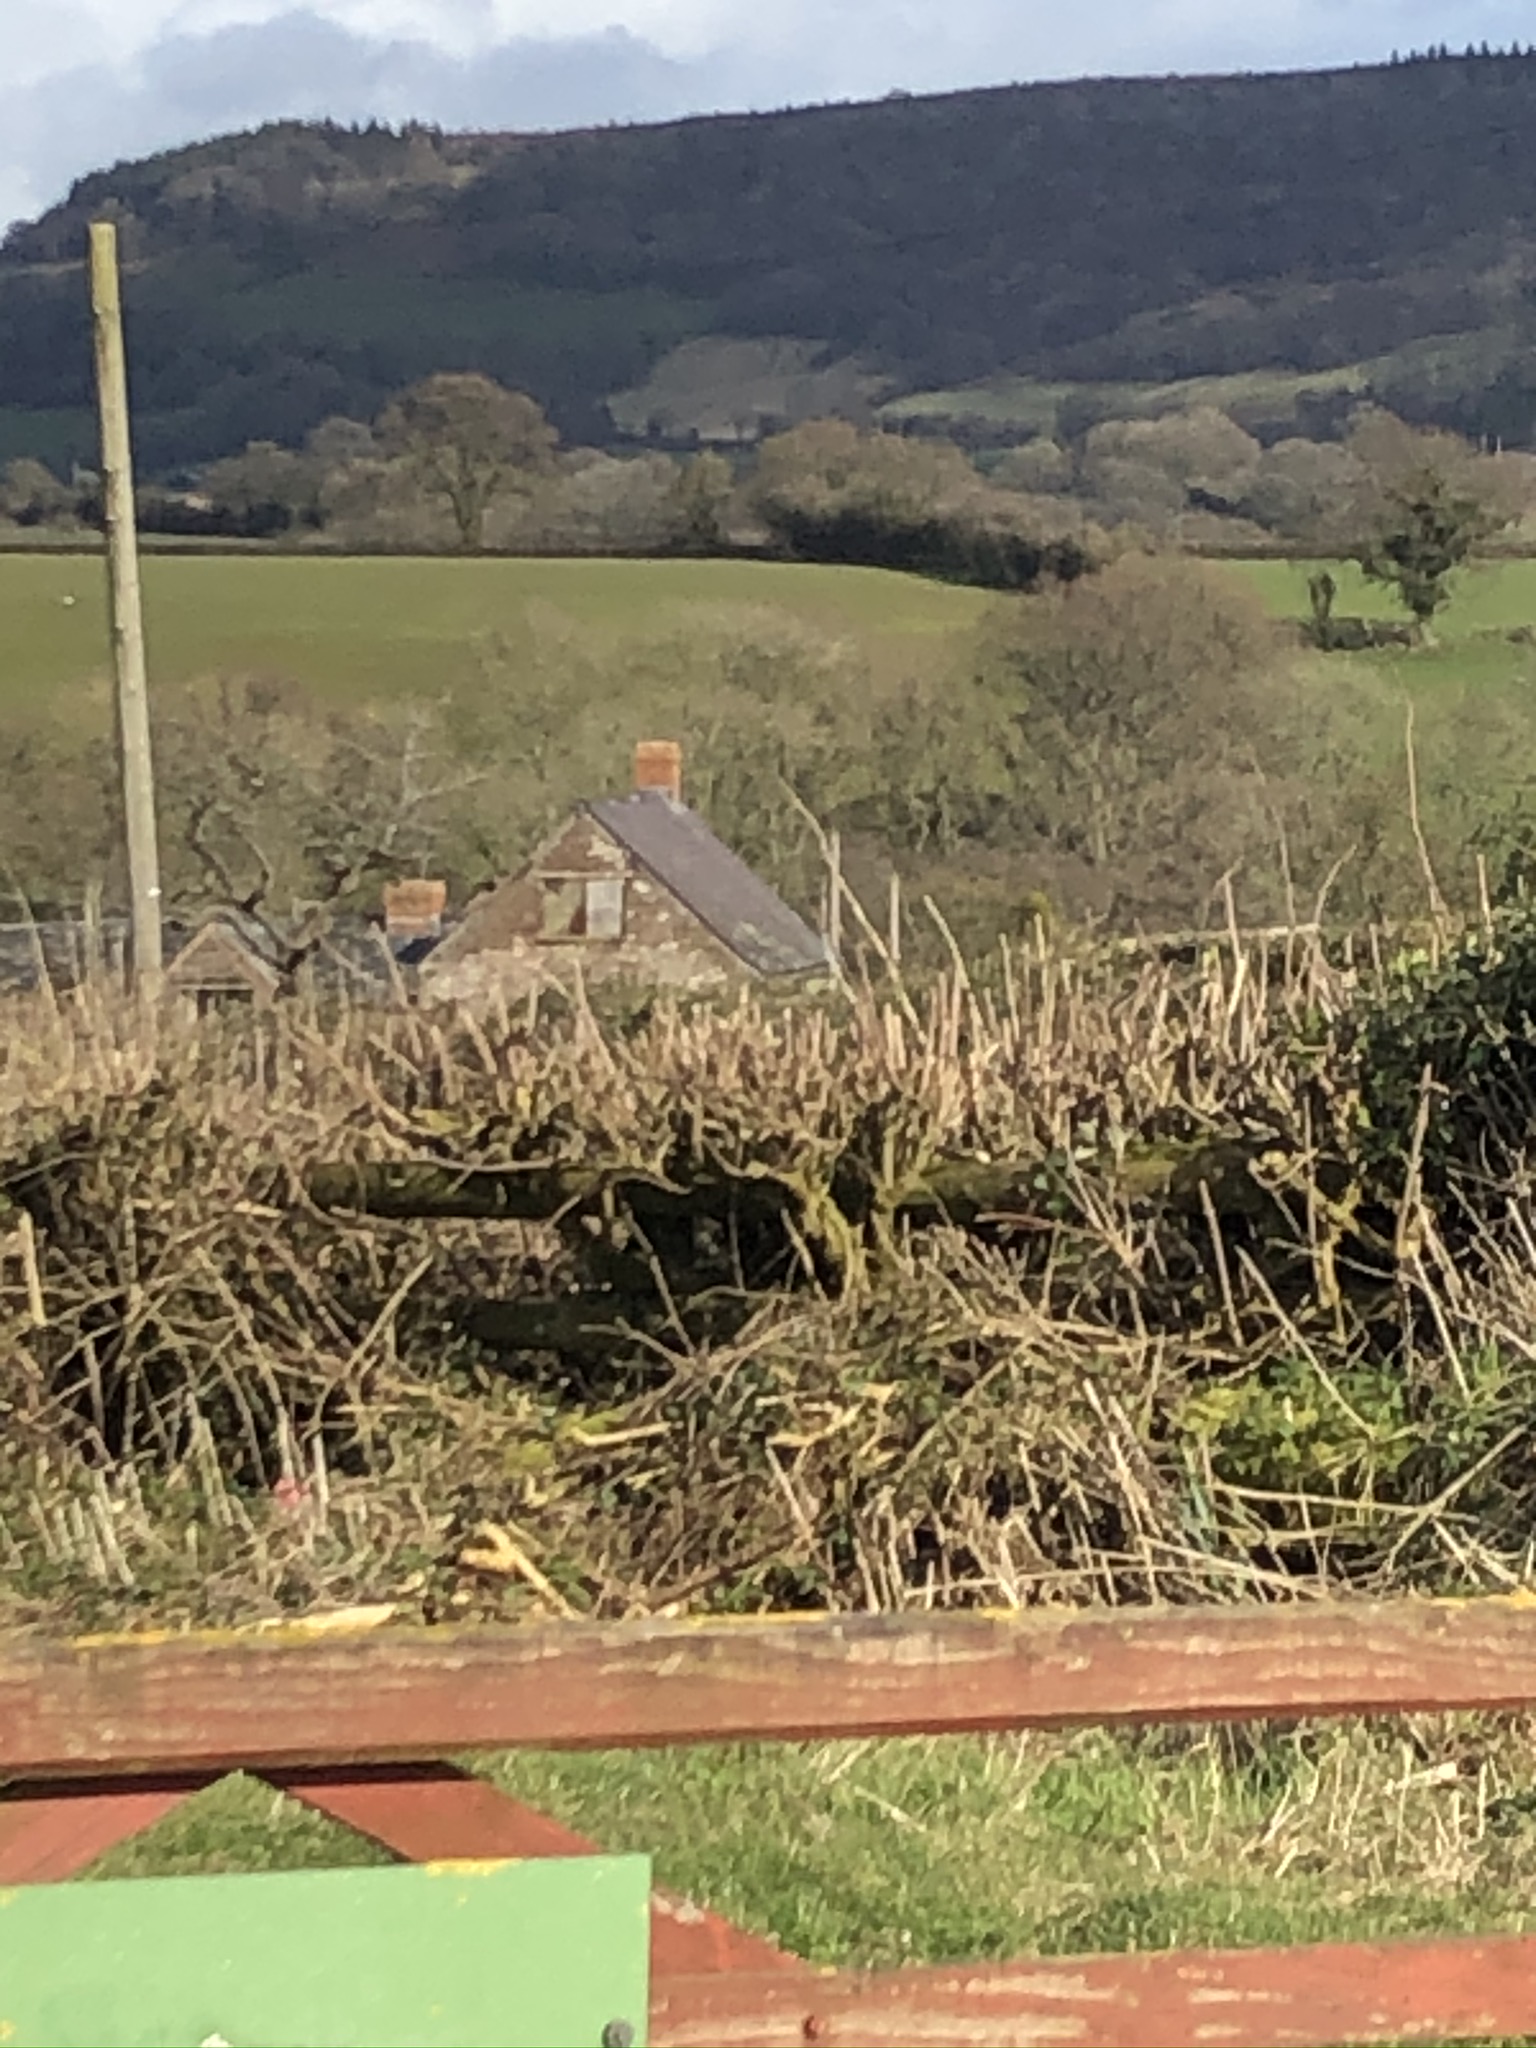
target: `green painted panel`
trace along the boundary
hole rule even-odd
[[[598,2048],[603,2039],[644,2043],[648,2002],[650,1864],[643,1856],[446,1864],[386,1868],[28,1886],[0,1891],[0,2044],[13,2048],[333,2048]]]

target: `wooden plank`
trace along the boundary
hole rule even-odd
[[[1167,2048],[1170,2043],[1202,2044],[1202,2048],[1333,2048],[1346,2042],[1441,2041],[1536,2035],[1536,1936],[1487,1939],[1032,1960],[879,1973],[821,1972],[804,1978],[727,1976],[652,1979],[650,2048],[854,2048],[1027,2048],[1027,2044],[1071,2044],[1071,2048]]]
[[[1516,1710],[1536,1705],[1536,1611],[1519,1599],[997,1614],[969,1613],[526,1627],[294,1629],[57,1641],[26,1635],[0,1640],[0,1775],[11,1779],[174,1770],[281,1769],[319,1763],[433,1760],[449,1753],[518,1747],[612,1748],[736,1739],[820,1739],[1098,1723],[1352,1715],[1417,1710]]]
[[[562,1824],[507,1797],[486,1780],[443,1764],[261,1773],[273,1787],[383,1845],[408,1861],[566,1857],[598,1853],[596,1845]]]
[[[485,1780],[446,1764],[314,1772],[268,1772],[271,1785],[412,1860],[569,1857],[601,1853],[596,1843],[513,1799]],[[768,1941],[683,1898],[657,1889],[652,1895],[651,1971],[676,1976],[731,1970],[759,1973],[808,1967]]]
[[[13,1786],[0,1796],[0,1885],[62,1881],[77,1875],[113,1846],[150,1828],[208,1782],[206,1773],[151,1783],[70,1781],[67,1785],[29,1784]]]
[[[651,1895],[651,1964],[653,1975],[690,1978],[712,1974],[802,1974],[811,1967],[798,1956],[675,1893],[657,1889]]]

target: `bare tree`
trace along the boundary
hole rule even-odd
[[[318,717],[272,686],[219,684],[219,717],[184,716],[170,722],[162,782],[176,896],[238,911],[261,928],[282,971],[291,973],[322,944],[336,917],[383,878],[437,864],[452,835],[456,806],[484,778],[453,760],[436,730],[432,711],[415,706],[402,716]]]
[[[319,522],[319,493],[324,471],[318,459],[268,441],[250,442],[241,454],[210,464],[200,475],[200,488],[213,503],[247,522],[264,514],[275,515],[274,524],[300,526]]]
[[[1126,904],[1183,915],[1228,870],[1274,845],[1270,789],[1286,771],[1297,731],[1276,633],[1258,600],[1228,575],[1201,564],[1128,556],[1062,594],[1035,601],[1001,624],[992,673],[1013,717],[1014,829],[1030,833],[1113,884]]]
[[[478,373],[445,373],[432,376],[402,392],[381,415],[376,429],[379,448],[409,473],[420,490],[444,502],[451,514],[461,547],[468,552],[482,546],[487,512],[500,497],[529,490],[533,480],[551,470],[557,437],[537,402]]]

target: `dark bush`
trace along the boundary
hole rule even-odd
[[[825,511],[777,506],[769,514],[770,529],[786,551],[799,560],[887,568],[977,587],[1013,591],[1032,591],[1048,580],[1074,582],[1094,565],[1085,547],[1072,536],[1042,540],[981,520],[940,512],[919,516],[886,513],[861,505],[847,505]]]

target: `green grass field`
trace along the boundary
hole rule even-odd
[[[1477,562],[1455,577],[1453,600],[1437,630],[1448,643],[1464,642],[1470,635],[1536,624],[1536,562],[1521,560]],[[1337,614],[1406,619],[1409,615],[1385,586],[1369,582],[1354,564],[1263,560],[1231,565],[1258,588],[1276,614],[1302,616],[1308,612],[1308,579],[1319,568],[1327,565],[1339,588],[1335,606]]]
[[[1526,1732],[1439,1722],[1403,1728],[1304,1728],[1291,1734],[1112,1734],[716,1748],[616,1756],[517,1755],[482,1766],[511,1793],[564,1819],[610,1850],[651,1852],[660,1879],[818,1962],[889,1966],[903,1961],[1524,1930],[1536,1924],[1536,1834]],[[387,1860],[381,1850],[243,1779],[207,1791],[149,1835],[109,1853],[92,1874],[121,1876],[357,1864]]]
[[[1470,690],[1491,697],[1529,701],[1530,686],[1536,682],[1536,648],[1510,641],[1508,634],[1520,627],[1536,628],[1536,560],[1477,562],[1455,577],[1453,601],[1436,623],[1434,645],[1412,650],[1329,656],[1323,668],[1342,677],[1361,670],[1418,697]],[[1268,560],[1232,564],[1233,571],[1253,583],[1276,616],[1305,617],[1309,611],[1308,578],[1321,564]],[[1338,586],[1336,614],[1407,621],[1408,613],[1382,585],[1369,583],[1353,564],[1327,564]]]
[[[594,635],[610,642],[663,635],[734,615],[760,624],[774,616],[905,659],[919,646],[928,654],[975,624],[992,601],[987,594],[878,571],[737,561],[483,560],[197,555],[147,555],[143,571],[151,674],[166,685],[216,673],[286,676],[337,700],[454,690],[479,671],[486,648],[534,633]],[[0,555],[0,710],[13,715],[106,676],[105,578],[101,557],[38,552]],[[1512,628],[1536,623],[1536,561],[1481,563],[1463,574],[1434,649],[1355,658],[1416,690],[1455,681],[1494,687],[1528,682],[1536,668],[1533,651],[1504,637]],[[1278,616],[1306,613],[1308,564],[1268,561],[1226,565],[1226,572],[1252,582]],[[1336,564],[1340,613],[1400,616],[1388,593]],[[1332,664],[1345,676],[1357,661],[1337,656]]]
[[[1102,383],[1040,380],[1026,377],[1001,377],[946,391],[924,391],[893,401],[881,408],[881,418],[893,421],[962,421],[1052,436],[1062,402],[1076,398],[1100,405],[1113,419],[1148,418],[1208,406],[1251,418],[1285,418],[1303,393],[1317,398],[1336,391],[1360,394],[1369,385],[1374,365],[1362,364],[1332,371],[1306,374],[1277,370],[1262,370],[1168,381]]]
[[[146,634],[153,678],[167,684],[217,673],[293,677],[320,695],[346,700],[410,693],[440,695],[477,673],[486,648],[528,632],[654,637],[732,612],[782,615],[827,633],[889,648],[927,643],[974,622],[988,603],[986,595],[877,571],[735,561],[486,560],[147,555],[143,565]],[[15,714],[108,674],[104,565],[99,555],[0,554],[0,713]]]

